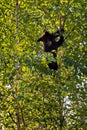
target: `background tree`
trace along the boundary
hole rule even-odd
[[[47,0],[43,1],[37,0],[29,1],[25,0],[21,1],[17,0],[13,1],[7,0],[9,1],[3,0],[0,2],[1,10],[1,47],[0,56],[1,60],[0,89],[0,129],[9,130],[36,130],[40,129],[45,130],[66,130],[72,129],[75,130],[86,130],[87,122],[87,53],[87,8],[87,4],[86,0],[80,1],[82,0],[53,0],[55,1]],[[57,71],[53,71],[48,68],[47,63],[47,58],[49,63],[49,61],[53,60],[51,54],[48,55],[43,52],[43,43],[36,43],[37,39],[41,36],[45,29],[52,33],[56,31],[60,25],[60,17],[64,24],[65,34],[64,32],[65,41],[63,46],[58,52],[58,63],[61,59],[61,68]],[[59,57],[61,53],[61,57]]]

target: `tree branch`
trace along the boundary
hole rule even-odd
[[[17,124],[17,123],[13,118],[12,114],[9,112],[8,112],[10,117],[15,124]]]

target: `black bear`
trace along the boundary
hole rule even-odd
[[[59,47],[63,45],[64,40],[64,36],[62,34],[64,31],[62,28],[60,32],[59,29],[57,32],[53,33],[52,34],[47,31],[45,32],[43,36],[42,36],[36,41],[40,42],[38,41],[43,41],[44,45],[44,52],[51,52],[53,55],[55,59],[56,57],[56,52]],[[53,62],[52,62],[48,64],[49,68],[55,70],[59,69],[58,68],[57,61]]]

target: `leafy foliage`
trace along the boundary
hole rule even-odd
[[[86,0],[58,0],[49,0],[41,1],[43,0],[26,1],[28,0],[18,1],[3,0],[0,2],[1,12],[1,24],[0,28],[1,32],[1,41],[0,62],[1,66],[0,83],[0,129],[9,130],[36,130],[40,129],[45,130],[70,130],[68,129],[76,130],[86,130],[87,122],[87,4]],[[37,39],[41,36],[45,29],[51,32],[55,32],[60,25],[60,13],[62,16],[62,21],[66,20],[64,24],[65,34],[64,32],[65,41],[63,47],[58,52],[57,58],[58,62],[61,60],[61,68],[57,71],[50,70],[46,64],[54,60],[51,54],[47,54],[43,52],[43,43],[36,43]],[[62,59],[60,55],[62,51]]]

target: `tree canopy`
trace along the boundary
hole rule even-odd
[[[87,1],[85,0],[28,0],[17,0],[13,1],[7,0],[3,0],[0,2],[1,16],[1,24],[0,28],[1,33],[0,62],[0,96],[0,129],[3,130],[71,130],[86,130],[87,126]],[[63,23],[64,29],[64,36],[65,40],[63,46],[58,50],[57,55],[57,60],[61,65],[57,71],[51,70],[48,67],[47,62],[54,60],[51,55],[44,52],[43,49],[43,42],[38,43],[37,40],[46,30],[51,33],[55,32],[60,28]]]

